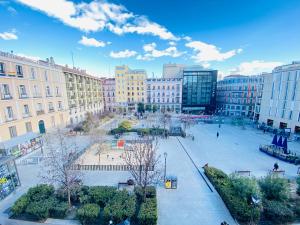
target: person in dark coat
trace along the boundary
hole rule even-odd
[[[219,132],[217,132],[217,139],[219,136]]]
[[[278,171],[279,167],[278,163],[276,162],[275,161],[273,171]]]

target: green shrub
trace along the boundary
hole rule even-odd
[[[117,134],[122,134],[128,131],[122,127],[117,127],[119,128],[112,129],[110,132],[110,134],[114,135]]]
[[[86,204],[77,210],[77,216],[80,221],[83,225],[89,225],[96,224],[99,219],[100,211],[100,207],[96,204]]]
[[[235,187],[239,182],[246,186],[247,186],[247,182],[245,182],[241,179],[236,178],[235,183],[222,171],[218,169],[211,167],[205,167],[205,173],[218,192],[222,198],[227,207],[235,219],[236,218],[238,221],[243,222],[258,221],[260,217],[260,207],[253,207],[250,203],[247,198],[244,198],[247,194],[238,189],[235,191]],[[240,192],[238,196],[237,192]]]
[[[71,202],[74,204],[76,204],[80,202],[79,200],[80,194],[82,188],[79,184],[78,186],[73,187],[71,191]],[[68,199],[67,190],[64,188],[60,188],[56,190],[55,195],[56,198],[61,201],[66,201],[67,203]]]
[[[300,195],[300,177],[297,177],[296,181],[297,183],[297,194]]]
[[[156,225],[158,216],[157,215],[157,205],[155,197],[150,199],[145,199],[147,200],[143,203],[142,203],[137,217],[138,223],[140,225]]]
[[[289,189],[289,185],[287,179],[282,178],[275,176],[270,176],[272,175],[268,176],[264,177],[266,178],[261,179],[259,183],[261,188],[261,190],[265,199],[270,200],[280,201],[284,201],[288,200],[290,191]]]
[[[283,202],[279,201],[273,201],[265,200],[263,204],[264,208],[264,213],[263,211],[264,218],[272,221],[274,225],[275,224],[283,224],[294,221],[295,216],[293,211],[289,206],[289,205]]]
[[[21,196],[14,204],[11,209],[11,210],[13,214],[13,216],[18,216],[25,212],[27,205],[28,207],[29,202],[28,198],[26,194],[25,194]]]
[[[154,186],[147,186],[145,192],[146,190],[146,198],[156,198],[156,190]],[[136,193],[137,200],[138,202],[142,202],[143,198],[143,191],[141,187],[140,186],[136,186],[134,189],[135,195]]]
[[[88,193],[90,199],[90,203],[95,203],[99,205],[101,206],[99,207],[105,207],[106,204],[113,198],[116,193],[116,189],[115,187],[103,186],[97,186],[93,187],[90,187]]]
[[[30,187],[27,193],[27,196],[30,201],[30,202],[35,201],[39,201],[50,198],[49,197],[49,196],[53,196],[55,190],[53,186],[52,185],[42,184],[31,188]]]
[[[122,128],[126,130],[126,131],[130,130],[132,126],[130,121],[124,120],[126,121],[124,121],[119,124],[119,128]]]
[[[50,216],[54,218],[64,218],[66,215],[66,211],[67,213],[68,207],[69,207],[67,202],[58,202],[50,208]]]
[[[103,213],[103,219],[106,223],[107,222],[111,219],[117,224],[123,221],[128,218],[132,218],[134,216],[136,208],[136,199],[134,195],[129,195],[128,191],[123,190],[125,191],[117,191],[115,195],[111,201],[105,206]]]
[[[40,220],[48,218],[50,214],[50,210],[55,204],[56,203],[54,198],[49,198],[49,199],[37,201],[33,201],[29,203],[25,211],[28,214],[32,217],[37,220]]]

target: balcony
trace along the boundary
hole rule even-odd
[[[27,118],[32,116],[31,115],[30,113],[23,113],[23,118]]]
[[[55,111],[54,108],[49,108],[48,112],[49,110],[49,114],[50,113]]]
[[[3,94],[1,97],[2,100],[8,100],[12,99],[12,96],[9,94]]]
[[[11,117],[6,117],[6,122],[10,122],[16,120],[17,118],[13,116]]]
[[[35,98],[42,98],[42,95],[40,94],[36,94],[32,97]]]
[[[36,114],[39,115],[45,114],[45,111],[43,110],[38,110],[37,109]]]
[[[19,99],[25,99],[30,97],[26,94],[20,94],[19,97]]]

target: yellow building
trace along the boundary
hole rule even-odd
[[[144,103],[146,98],[146,81],[147,75],[145,70],[131,70],[128,66],[124,65],[122,66],[116,66],[115,71],[116,93],[116,102],[118,106],[119,110],[129,111],[133,111],[137,109],[137,103]]]
[[[104,110],[103,92],[102,83],[102,79],[92,76],[87,74],[85,70],[81,70],[74,68],[73,69],[66,67],[62,67],[65,76],[68,101],[69,109],[70,120],[70,124],[76,124],[84,120],[88,112],[94,115],[102,113]]]
[[[55,65],[53,58],[48,59],[45,61],[34,61],[27,58],[21,57],[8,53],[0,52],[0,91],[1,95],[0,104],[0,143],[29,133],[43,133],[47,130],[60,126],[65,126],[69,120],[65,78],[59,66]]]

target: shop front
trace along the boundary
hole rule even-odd
[[[42,135],[31,132],[24,135],[16,137],[4,142],[0,143],[0,156],[10,156],[19,157],[27,154],[33,151],[40,149],[42,149],[42,145],[43,145],[41,136]]]
[[[0,157],[0,201],[10,194],[11,193],[19,186],[20,186],[20,182],[17,170],[14,159],[15,158],[10,156],[8,157]]]

